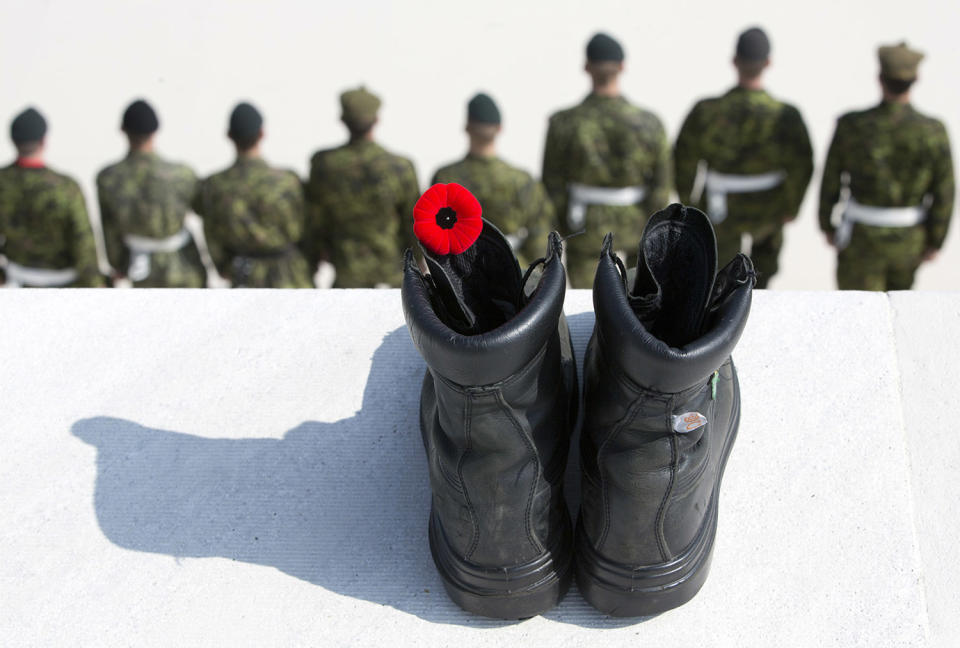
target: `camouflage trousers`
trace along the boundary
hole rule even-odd
[[[314,288],[311,273],[305,258],[299,250],[292,247],[283,253],[270,255],[248,256],[237,255],[232,257],[226,273],[234,288]]]
[[[568,280],[572,288],[592,288],[599,260],[603,238],[609,231],[614,234],[614,249],[627,252],[627,258],[623,259],[627,268],[635,267],[637,260],[637,248],[647,219],[643,208],[639,206],[605,206],[591,205],[587,210],[583,233],[567,238],[564,244]]]
[[[718,263],[719,268],[723,268],[734,256],[742,251],[750,256],[758,275],[755,287],[759,289],[766,288],[769,281],[779,270],[779,256],[783,242],[783,227],[780,223],[755,226],[742,225],[727,221],[714,226],[717,239]],[[749,250],[741,250],[742,234],[750,234],[752,243]]]
[[[158,288],[162,287],[181,288],[202,288],[206,286],[206,271],[202,263],[196,245],[192,242],[180,251],[170,253],[164,252],[155,253],[150,255],[150,274],[144,279],[133,284],[136,287]]]
[[[916,271],[920,265],[926,242],[926,233],[923,226],[907,227],[877,227],[855,224],[848,247],[838,253],[837,272],[837,287],[842,290],[863,290],[872,291],[909,290],[913,285]]]

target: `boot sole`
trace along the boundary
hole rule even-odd
[[[524,619],[544,613],[556,606],[569,589],[572,579],[572,532],[569,517],[564,511],[564,521],[559,533],[558,546],[548,550],[535,560],[525,564],[499,568],[483,567],[469,563],[457,557],[450,548],[435,517],[431,514],[429,526],[429,539],[432,556],[449,597],[466,611],[492,618],[507,619]]]
[[[721,459],[719,479],[712,493],[707,517],[694,541],[684,553],[669,561],[651,565],[637,566],[608,560],[595,550],[579,522],[576,533],[576,578],[579,591],[592,606],[602,613],[617,617],[632,617],[653,616],[685,604],[697,594],[707,579],[717,527],[719,490],[728,457],[738,433],[740,413],[738,388],[737,393],[737,408]]]

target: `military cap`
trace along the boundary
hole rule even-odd
[[[229,125],[228,136],[234,139],[246,139],[254,137],[260,132],[263,124],[263,118],[259,111],[249,103],[240,102],[233,110],[230,116]]]
[[[767,35],[760,27],[752,27],[740,34],[737,42],[735,55],[739,60],[754,62],[758,62],[767,60],[771,51],[771,45]]]
[[[362,86],[356,89],[343,92],[340,96],[342,111],[342,119],[347,122],[356,123],[365,123],[372,122],[376,119],[378,111],[381,105],[381,100],[375,95],[368,91]]]
[[[47,131],[47,123],[43,116],[33,107],[29,107],[15,117],[11,124],[10,132],[11,138],[15,144],[30,142],[34,142],[42,140]]]
[[[492,124],[498,125],[501,124],[501,114],[494,100],[488,95],[484,93],[478,93],[468,102],[467,118],[469,122]]]
[[[924,56],[921,52],[910,49],[904,41],[896,45],[882,46],[878,48],[878,56],[881,68],[881,75],[891,80],[914,81],[917,77],[917,69]]]
[[[598,33],[589,40],[586,49],[586,54],[588,62],[622,62],[624,59],[624,51],[620,43],[608,35],[603,33]]]
[[[129,105],[123,114],[121,126],[121,130],[127,133],[135,135],[149,135],[157,131],[159,126],[158,118],[153,108],[145,100],[139,99]]]

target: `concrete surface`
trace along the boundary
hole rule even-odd
[[[955,367],[959,364],[960,294],[757,293],[749,325],[735,354],[743,387],[743,419],[724,482],[719,531],[711,575],[699,596],[680,609],[638,623],[598,615],[574,589],[553,612],[521,623],[494,622],[464,613],[447,599],[430,558],[425,531],[430,490],[415,415],[423,365],[405,330],[397,291],[0,291],[0,645],[184,645],[569,646],[956,646],[960,639],[955,613],[960,575],[956,507],[960,445],[953,422]],[[566,308],[580,355],[594,322],[589,291],[571,291]],[[571,500],[577,499],[576,469],[571,465]]]

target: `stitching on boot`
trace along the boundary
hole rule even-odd
[[[618,436],[622,430],[631,425],[637,416],[642,406],[642,399],[636,397],[625,415],[610,434],[597,449],[597,460],[601,489],[601,496],[604,511],[603,526],[596,547],[598,551],[603,547],[609,531],[610,523],[610,514],[608,489],[601,461],[604,451],[610,442]]]
[[[539,456],[533,444],[523,427],[507,406],[502,392],[498,392],[496,398],[498,405],[512,423],[532,456],[528,463],[534,466],[536,473],[528,493],[525,511],[525,529],[529,541],[536,551],[543,553],[544,548],[533,532],[532,523],[532,506],[537,487],[542,471],[537,467],[539,463]]]
[[[479,543],[479,527],[475,510],[471,501],[463,480],[462,468],[466,457],[472,450],[472,444],[470,424],[472,411],[473,397],[467,394],[464,415],[464,430],[466,443],[466,447],[458,463],[458,474],[461,484],[464,484],[463,490],[463,494],[466,501],[473,528],[473,537],[469,548],[464,557],[465,560],[470,560]]]
[[[657,539],[658,547],[661,552],[662,559],[666,562],[670,558],[664,533],[664,521],[667,505],[673,490],[676,478],[679,455],[677,445],[677,438],[676,434],[672,434],[670,438],[671,456],[671,464],[670,479],[657,513],[655,527],[655,534]],[[666,429],[670,429],[671,423],[670,418],[674,403],[674,397],[671,397],[669,401],[668,406],[665,410],[665,423]]]

